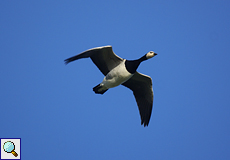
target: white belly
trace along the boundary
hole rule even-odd
[[[125,65],[125,59],[123,62],[109,72],[104,78],[101,84],[105,90],[105,88],[107,89],[115,87],[125,82],[131,78],[134,75],[130,73],[126,70]]]

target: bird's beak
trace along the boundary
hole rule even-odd
[[[158,53],[154,53],[154,56],[158,55],[156,54]]]

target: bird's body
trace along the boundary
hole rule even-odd
[[[125,61],[127,60],[123,60],[120,64],[113,69],[105,76],[103,80],[99,85],[101,87],[98,87],[98,91],[97,92],[95,87],[94,91],[97,93],[103,92],[104,93],[103,91],[108,90],[110,88],[116,87],[117,86],[125,82],[133,76],[134,75],[129,72],[128,72],[125,66]]]
[[[113,53],[111,46],[102,46],[104,47],[99,47],[91,49],[72,57],[65,60],[65,63],[68,64],[68,63],[81,58],[87,58],[89,57],[105,76],[102,82],[93,88],[93,91],[98,94],[103,94],[110,88],[116,87],[121,84],[127,87],[132,90],[135,97],[138,105],[141,118],[141,124],[145,124],[143,125],[147,127],[151,116],[153,102],[153,98],[152,81],[150,77],[136,72],[136,70],[141,62],[153,57],[158,54],[151,51],[139,59],[135,60],[126,60],[119,57]]]

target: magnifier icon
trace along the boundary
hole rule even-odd
[[[16,158],[18,155],[14,150],[15,150],[15,146],[13,142],[9,141],[8,141],[4,143],[3,147],[4,151],[8,153],[12,153]]]

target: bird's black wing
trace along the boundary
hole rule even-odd
[[[141,120],[141,124],[144,124],[144,126],[148,126],[150,119],[152,111],[153,101],[153,96],[152,81],[151,77],[144,75],[138,72],[135,72],[135,73],[129,80],[122,84],[123,85],[126,87],[127,87],[132,90],[134,95],[139,109]]]
[[[66,65],[67,64],[75,60],[83,58],[88,58],[89,56],[94,63],[104,75],[107,75],[108,72],[118,65],[123,61],[123,59],[119,57],[113,52],[112,47],[113,46],[102,46],[104,47],[99,47],[90,49],[79,54],[75,56],[69,58],[65,60]]]

